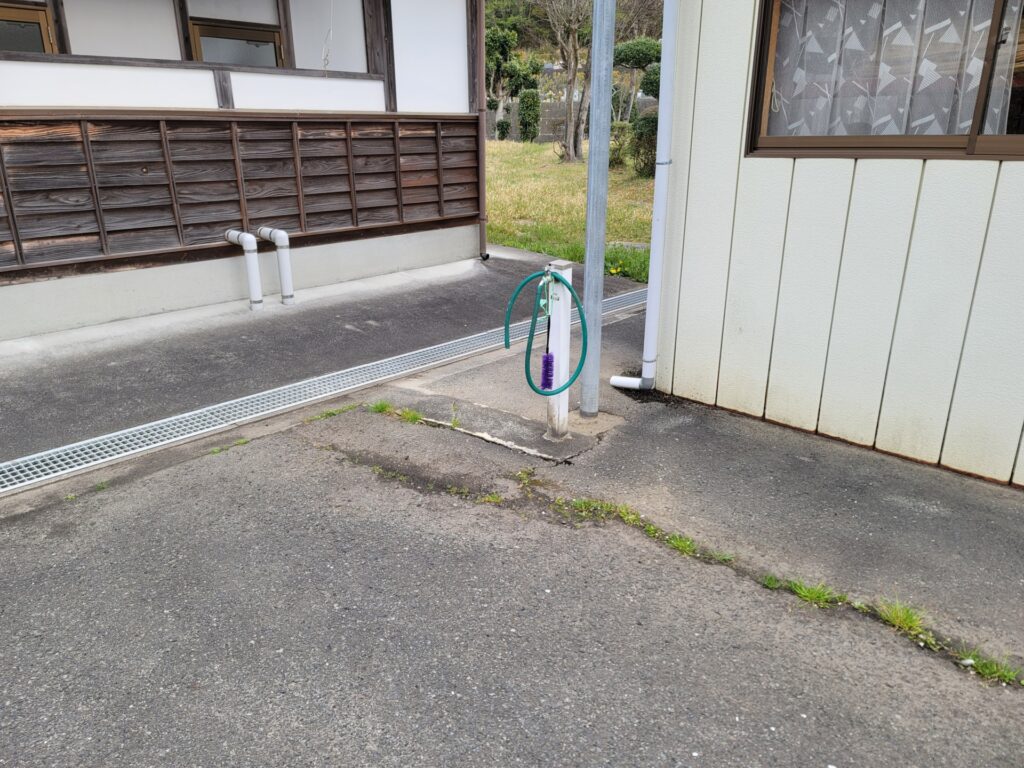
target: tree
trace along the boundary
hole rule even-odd
[[[519,109],[520,139],[525,142],[532,142],[538,137],[541,112],[541,103],[539,94],[536,89],[522,91],[520,96]]]
[[[542,68],[540,61],[534,56],[525,56],[516,50],[518,42],[517,32],[496,25],[486,31],[486,70],[488,101],[488,107],[495,109],[500,118],[504,113],[508,100],[516,97],[523,90],[536,88],[538,84],[538,76]]]
[[[584,124],[590,101],[590,73],[588,48],[592,15],[592,0],[532,0],[543,10],[550,25],[567,78],[565,95],[566,117],[562,140],[563,159],[570,163],[582,159],[582,151]],[[575,99],[578,86],[580,90],[580,98],[578,108]],[[579,86],[582,73],[582,86]]]
[[[639,72],[644,72],[654,64],[660,61],[661,55],[661,46],[660,42],[652,38],[642,36],[616,45],[614,51],[614,66],[628,70],[628,98],[620,97],[617,101],[617,107],[614,119],[618,121],[629,120],[632,114],[639,85],[637,76]]]
[[[655,63],[647,69],[639,83],[639,88],[644,94],[655,98],[659,98],[660,90],[660,63]]]

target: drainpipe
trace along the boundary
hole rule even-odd
[[[674,110],[678,4],[681,0],[666,0],[664,6],[661,75],[659,99],[659,129],[657,141],[657,159],[653,208],[651,248],[641,377],[613,376],[610,381],[611,385],[619,389],[649,390],[654,388],[657,362],[661,296],[668,207],[669,166],[673,163],[671,158]]]
[[[238,230],[232,229],[225,232],[224,236],[227,241],[243,248],[246,266],[250,300],[250,309],[254,311],[263,309],[263,298],[256,238],[252,234]]]
[[[277,255],[282,299],[282,304],[291,305],[295,303],[290,254],[290,239],[288,234],[285,230],[266,227],[259,227],[255,233],[258,238],[271,242],[275,245]]]
[[[478,116],[478,198],[479,220],[479,257],[486,262],[490,257],[487,248],[487,225],[488,221],[486,191],[486,148],[487,126],[487,105],[485,61],[486,57],[485,8],[485,0],[478,0],[476,17],[476,61],[469,64],[476,68],[476,97]],[[438,137],[439,146],[443,138]],[[439,167],[439,174],[444,173]]]

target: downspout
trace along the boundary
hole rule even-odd
[[[274,243],[277,255],[282,301],[283,305],[291,305],[295,303],[294,291],[290,253],[290,239],[288,234],[285,230],[268,227],[261,227],[256,230],[256,237]]]
[[[659,128],[657,140],[657,158],[652,223],[651,247],[641,377],[613,376],[610,381],[611,385],[620,389],[649,390],[654,388],[657,362],[661,296],[669,197],[668,192],[670,169],[672,162],[672,140],[674,115],[678,4],[682,0],[665,0],[664,8],[660,90],[659,95]]]
[[[485,47],[486,43],[485,24],[485,0],[472,0],[477,3],[476,22],[476,61],[470,64],[476,69],[476,97],[478,116],[478,197],[479,219],[479,254],[482,261],[490,259],[487,249],[487,231],[486,162],[487,112],[486,72],[484,64],[486,57]],[[444,173],[439,167],[438,173]],[[438,137],[439,146],[442,139]]]
[[[254,311],[261,310],[263,305],[262,287],[256,237],[252,234],[234,229],[225,232],[224,237],[228,242],[242,247],[245,260],[250,300],[250,309]]]

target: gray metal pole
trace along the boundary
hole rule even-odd
[[[586,252],[584,282],[584,305],[589,331],[589,353],[581,378],[581,416],[596,417],[599,411],[599,399],[602,333],[602,311],[608,190],[608,178],[612,99],[612,77],[616,6],[615,0],[594,0],[591,57],[591,91],[586,236]]]

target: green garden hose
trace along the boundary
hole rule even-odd
[[[535,272],[523,280],[513,293],[507,308],[505,320],[505,348],[510,349],[510,330],[513,307],[520,294],[528,284],[535,280],[539,279],[525,355],[525,374],[528,385],[535,393],[547,397],[558,395],[570,388],[581,375],[587,355],[588,343],[588,328],[582,302],[570,282],[560,274],[549,270]],[[535,384],[531,370],[531,359],[538,318],[543,303],[542,299],[545,289],[551,281],[557,281],[568,289],[578,311],[581,327],[581,349],[579,362],[574,372],[565,384],[553,390],[543,390]]]

